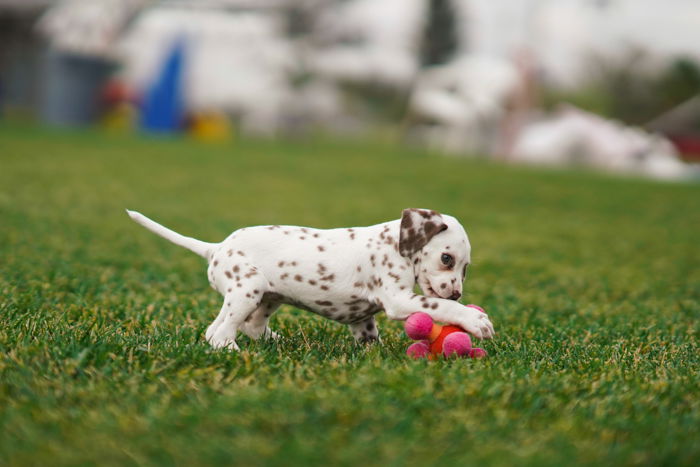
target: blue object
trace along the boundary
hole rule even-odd
[[[163,133],[170,133],[178,131],[182,125],[184,109],[183,86],[183,78],[185,47],[184,40],[178,40],[167,56],[157,78],[144,95],[141,117],[141,127],[147,131]]]

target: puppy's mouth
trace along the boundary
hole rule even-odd
[[[429,282],[426,282],[425,287],[423,287],[423,292],[424,290],[425,295],[435,298],[446,298],[444,297],[443,297],[434,290]]]
[[[424,294],[424,295],[435,298],[439,298],[449,300],[458,300],[455,298],[450,297],[452,296],[444,296],[440,294],[434,289],[429,281],[426,281],[424,285],[421,285],[421,289],[423,290]]]

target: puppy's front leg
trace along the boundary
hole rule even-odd
[[[429,314],[434,320],[459,326],[478,338],[492,338],[495,334],[493,326],[489,319],[487,314],[476,309],[461,304],[455,301],[412,294],[413,295],[395,295],[384,301],[386,314],[390,319],[399,320],[404,320],[412,314],[420,311]]]

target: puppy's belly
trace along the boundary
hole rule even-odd
[[[297,299],[273,292],[268,292],[264,295],[263,300],[287,304],[309,311],[329,319],[345,324],[349,324],[360,322],[381,311],[381,307],[369,301],[361,299],[334,300],[328,299],[320,299],[311,301]]]

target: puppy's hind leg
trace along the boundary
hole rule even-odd
[[[241,326],[241,331],[243,332],[252,339],[256,340],[262,337],[266,338],[276,339],[280,336],[269,328],[267,324],[271,315],[275,312],[279,305],[279,302],[262,302],[258,308],[245,319]]]
[[[240,350],[235,341],[236,335],[239,329],[246,319],[250,315],[260,306],[260,302],[262,298],[262,293],[252,294],[250,292],[246,293],[243,289],[239,288],[225,295],[223,304],[219,314],[207,331],[207,339],[212,346],[216,348],[228,347],[229,349]]]
[[[223,305],[220,311],[215,319],[207,328],[205,333],[205,337],[206,341],[210,342],[214,334],[223,321],[226,315],[227,307]]]
[[[381,342],[379,335],[374,316],[371,316],[364,320],[350,325],[348,326],[356,341],[360,343]]]

